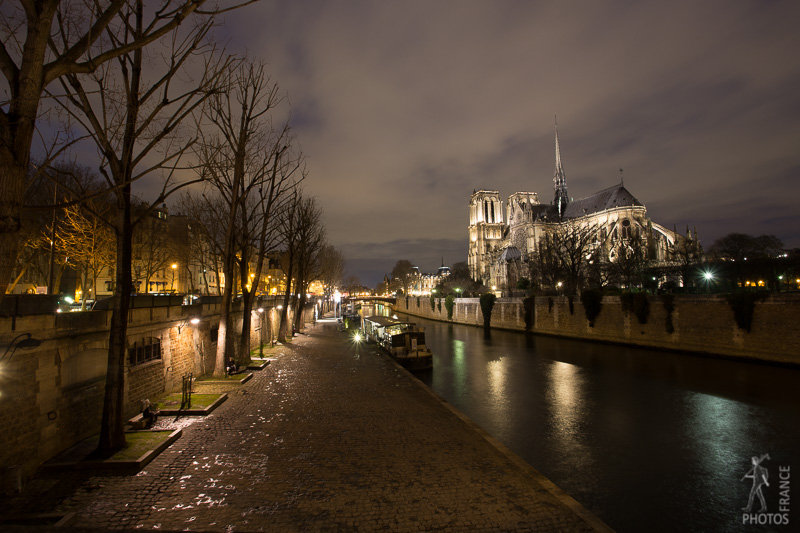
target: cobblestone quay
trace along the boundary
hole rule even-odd
[[[208,417],[184,426],[184,436],[134,477],[97,477],[85,472],[32,479],[23,493],[0,506],[1,513],[76,512],[74,530],[275,531],[608,531],[605,525],[516,456],[455,411],[373,346],[354,347],[333,321],[320,321],[282,349],[283,355],[230,395],[230,399]],[[159,424],[177,424],[170,419]]]

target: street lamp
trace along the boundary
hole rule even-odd
[[[8,356],[9,360],[17,348],[34,348],[41,345],[41,340],[32,337],[31,333],[22,333],[14,338],[8,346],[0,359],[1,362]]]
[[[714,275],[712,271],[707,271],[703,272],[703,277],[706,283],[706,288],[707,292],[710,292],[710,285],[713,281],[714,279]]]
[[[176,270],[178,266],[175,262],[171,265],[172,271],[172,291],[174,294],[175,290],[175,276]]]
[[[182,323],[177,327],[178,331],[179,336],[180,335],[184,327],[188,324],[195,325],[199,324],[200,320],[200,318],[196,317],[191,317],[193,318],[188,318],[184,319]]]
[[[256,310],[259,314],[261,324],[260,331],[260,336],[259,357],[263,360],[264,330],[264,307],[260,307]]]

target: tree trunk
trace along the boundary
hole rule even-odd
[[[53,19],[59,6],[59,2],[36,4],[36,10],[28,13],[27,33],[19,70],[13,83],[9,80],[11,94],[3,97],[9,102],[4,119],[0,124],[0,196],[0,280],[0,302],[5,294],[15,266],[17,251],[21,245],[21,224],[24,198],[30,161],[30,155],[39,103],[44,84],[44,62]]]
[[[247,291],[243,293],[242,303],[243,309],[243,321],[241,334],[239,338],[239,355],[236,361],[241,365],[246,365],[251,363],[250,352],[250,340],[252,328],[252,312],[254,296],[252,291]]]
[[[304,318],[304,311],[307,300],[305,282],[299,280],[297,286],[301,288],[300,292],[300,296],[298,300],[298,304],[296,309],[295,316],[293,317],[295,326],[294,329],[295,331],[299,332],[303,330]]]
[[[117,248],[116,289],[114,293],[109,336],[108,365],[98,453],[103,457],[107,457],[125,446],[124,424],[123,420],[124,410],[124,386],[125,356],[127,349],[127,327],[131,296],[133,289],[131,270],[132,238],[130,195],[129,183],[122,191],[122,207],[119,211],[117,225]]]
[[[280,324],[277,338],[278,342],[285,343],[286,341],[288,325],[288,313],[291,300],[291,267],[290,271],[287,275],[287,284],[280,316]]]

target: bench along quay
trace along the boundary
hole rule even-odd
[[[164,429],[180,426],[184,434],[135,476],[102,477],[90,471],[60,473],[56,476],[40,474],[28,481],[22,494],[0,501],[0,517],[36,513],[75,514],[71,527],[81,531],[132,530],[193,531],[480,531],[609,531],[607,526],[533,468],[440,399],[375,345],[354,344],[333,319],[322,319],[289,342],[271,364],[228,393],[228,400],[204,418],[159,417],[157,425]],[[3,531],[30,531],[25,527],[0,520]]]

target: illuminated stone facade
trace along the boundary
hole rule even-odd
[[[566,177],[561,160],[557,128],[555,138],[556,166],[554,176],[554,201],[542,205],[536,192],[516,192],[510,195],[504,205],[498,190],[476,189],[470,199],[469,251],[468,262],[471,278],[498,289],[513,290],[520,278],[529,277],[530,269],[546,235],[559,231],[585,231],[590,235],[585,256],[592,255],[592,261],[614,263],[624,248],[631,248],[634,244],[646,253],[651,265],[675,265],[676,243],[680,246],[693,237],[689,234],[685,237],[650,220],[647,216],[646,207],[625,188],[622,180],[617,184],[582,199],[570,199],[567,193]]]

